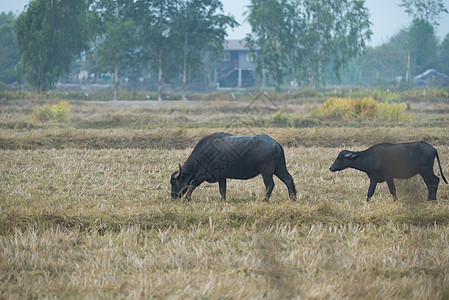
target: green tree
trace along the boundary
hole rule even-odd
[[[346,67],[351,60],[365,50],[366,46],[366,41],[370,40],[371,34],[368,9],[365,6],[365,0],[342,0],[336,1],[332,0],[318,1],[309,0],[305,1],[297,1],[298,5],[303,5],[304,7],[301,12],[303,20],[298,29],[301,33],[293,49],[294,53],[294,60],[299,63],[296,69],[295,75],[305,81],[311,83],[316,82],[321,83],[326,80],[326,69],[330,69],[339,79],[341,70]]]
[[[435,33],[434,27],[424,19],[414,19],[409,29],[408,40],[408,47],[411,59],[411,65],[409,66],[411,73],[419,74],[427,69],[436,67],[438,42]]]
[[[353,84],[378,86],[381,85],[388,85],[394,83],[397,77],[404,76],[406,70],[408,51],[405,45],[407,44],[408,38],[408,30],[402,30],[394,36],[386,43],[376,47],[368,47],[364,53],[352,60],[347,69],[342,72],[340,84],[355,85]],[[340,82],[334,77],[332,83],[338,84]]]
[[[245,40],[246,44],[250,49],[256,63],[256,71],[262,78],[265,71],[274,79],[275,90],[278,90],[283,81],[283,77],[285,73],[289,72],[291,54],[290,52],[296,38],[295,33],[295,8],[291,2],[287,0],[251,0],[251,4],[248,7],[248,21],[251,26],[251,33],[247,35]]]
[[[440,14],[443,13],[448,13],[448,10],[445,8],[443,0],[401,0],[400,7],[404,7],[406,13],[414,20],[420,19],[425,21],[433,26],[438,26],[439,22]]]
[[[449,33],[448,33],[440,45],[439,55],[439,59],[441,71],[442,72],[448,75],[449,73]]]
[[[13,25],[15,21],[15,17],[12,12],[6,13],[2,12],[0,15],[0,82],[8,84],[15,82],[17,79],[16,74],[16,70],[18,63],[18,50],[17,46],[16,37],[14,31]]]
[[[96,10],[99,14],[100,26],[100,33],[97,39],[95,50],[95,56],[97,64],[102,71],[114,73],[114,100],[118,100],[118,86],[120,73],[124,73],[128,69],[135,65],[136,57],[135,52],[137,48],[137,32],[132,13],[134,10],[134,1],[130,0],[117,0],[113,1],[107,0],[101,0],[96,3]]]
[[[69,70],[71,64],[75,56],[79,54],[88,47],[89,35],[88,25],[89,23],[89,4],[88,0],[81,0],[77,1],[67,0],[32,0],[22,13],[18,16],[15,26],[22,68],[28,83],[36,87],[39,92],[51,89],[56,81]]]
[[[174,19],[171,23],[170,34],[170,39],[173,43],[173,50],[176,51],[177,63],[181,68],[183,99],[185,99],[187,80],[189,74],[193,74],[199,70],[203,58],[209,52],[216,53],[221,53],[223,49],[223,45],[226,35],[226,26],[235,27],[237,24],[233,17],[222,14],[222,3],[218,0],[182,0],[177,3],[175,12],[173,14]]]
[[[285,75],[290,75],[308,84],[319,84],[324,82],[329,68],[338,78],[342,69],[347,66],[352,59],[363,52],[371,35],[369,16],[364,0],[325,0],[321,1],[307,0],[251,0],[248,19],[253,31],[246,38],[247,44],[255,55],[259,71],[266,70],[272,74],[275,83]]]
[[[419,73],[435,64],[438,42],[435,33],[435,29],[439,24],[439,20],[441,13],[448,13],[448,10],[446,9],[442,0],[402,0],[399,6],[404,7],[406,13],[412,18],[412,22],[409,28],[408,48],[409,50],[406,77],[409,80],[409,73],[414,72]]]
[[[163,71],[169,68],[172,49],[172,42],[170,38],[170,28],[173,18],[173,14],[176,10],[176,0],[136,0],[136,15],[139,19],[138,30],[138,35],[140,52],[139,54],[142,64],[148,64],[150,70],[157,75],[158,87],[158,100],[162,101],[162,86],[164,75]]]

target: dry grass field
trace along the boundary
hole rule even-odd
[[[361,150],[376,142],[426,140],[438,149],[444,174],[449,178],[449,125],[446,119],[449,101],[412,102],[409,121],[384,124],[374,120],[343,123],[314,120],[309,117],[319,100],[292,100],[278,104],[283,111],[281,118],[271,103],[211,102],[183,102],[158,104],[151,102],[70,102],[72,122],[68,124],[31,122],[28,117],[42,101],[11,101],[0,104],[0,299],[54,298],[73,299],[137,299],[141,298],[172,299],[449,299],[449,186],[440,181],[437,202],[427,202],[426,188],[421,177],[396,181],[399,201],[393,202],[385,183],[379,185],[370,205],[364,203],[369,183],[366,175],[353,169],[332,174],[328,169],[339,151],[345,148]],[[203,184],[193,193],[191,201],[170,199],[169,177],[179,162],[185,161],[197,141],[203,136],[216,131],[225,131],[236,134],[267,133],[284,145],[288,169],[294,178],[299,195],[297,202],[289,201],[286,187],[278,179],[269,204],[262,202],[264,191],[261,176],[245,181],[229,180],[228,185],[228,201],[221,202],[217,184]]]

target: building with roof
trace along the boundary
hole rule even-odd
[[[253,61],[250,55],[250,51],[244,44],[243,40],[226,40],[224,46],[223,56],[221,60],[217,62],[216,75],[217,88],[246,88],[256,86],[256,76],[255,71],[256,65]]]
[[[414,80],[417,84],[421,85],[430,86],[448,86],[449,84],[449,76],[445,74],[439,72],[434,69],[429,69],[413,78],[415,79]]]

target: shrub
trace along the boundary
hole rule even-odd
[[[34,108],[32,114],[31,113],[31,118],[33,121],[40,122],[44,123],[50,121],[52,118],[53,120],[53,113],[49,104],[44,104],[43,106],[39,106]]]
[[[447,88],[423,88],[419,89],[415,89],[402,92],[402,97],[406,99],[416,99],[441,100],[445,100],[449,99],[449,89]]]
[[[371,98],[354,98],[349,101],[351,112],[353,114],[353,118],[370,119],[374,118],[376,116],[378,108],[377,106],[377,102]]]
[[[339,120],[343,119],[346,120],[352,118],[352,114],[351,109],[350,102],[348,98],[333,97],[324,102],[320,107],[318,114],[321,117],[326,119]]]
[[[70,113],[71,107],[67,101],[64,100],[59,103],[55,105],[51,106],[51,108],[53,112],[54,118],[58,121],[62,123],[69,123],[70,121]]]
[[[401,100],[401,94],[397,93],[394,93],[392,92],[387,94],[384,100],[387,103],[399,103]]]
[[[317,117],[332,120],[362,120],[377,119],[381,121],[391,122],[396,121],[404,121],[410,119],[405,114],[405,109],[404,105],[400,104],[391,105],[386,102],[380,103],[376,102],[373,98],[347,98],[333,97],[324,102],[319,108],[317,112]]]
[[[51,121],[57,121],[63,123],[70,123],[70,113],[71,107],[68,102],[64,100],[57,104],[53,105],[45,104],[41,106],[35,107],[32,112],[30,118],[34,121],[43,123]]]
[[[284,115],[280,109],[272,118],[272,120],[271,120],[273,124],[279,127],[290,127],[291,125],[291,118],[285,114]]]
[[[292,97],[295,98],[308,98],[315,97],[319,96],[319,92],[316,91],[312,89],[308,88],[301,90],[295,93],[293,93]]]
[[[381,103],[379,104],[378,105],[378,112],[377,117],[379,121],[388,122],[401,121],[405,121],[407,118],[405,112],[405,106],[402,104],[398,104],[390,105],[387,103]]]

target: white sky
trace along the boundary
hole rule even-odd
[[[402,28],[410,24],[410,19],[401,7],[397,6],[402,2],[399,0],[366,0],[366,5],[370,12],[370,20],[372,24],[371,28],[373,33],[371,45],[376,46],[388,41],[388,39],[397,33]],[[234,16],[241,26],[233,30],[229,30],[228,35],[228,39],[243,39],[250,30],[250,26],[245,20],[243,13],[247,11],[250,0],[221,0],[224,6],[225,12]],[[0,12],[4,11],[7,12],[11,11],[17,14],[23,11],[24,7],[30,0],[0,0]],[[437,35],[441,40],[449,31],[449,14],[441,14],[440,25],[437,30]],[[449,10],[449,0],[444,0],[445,7]]]

